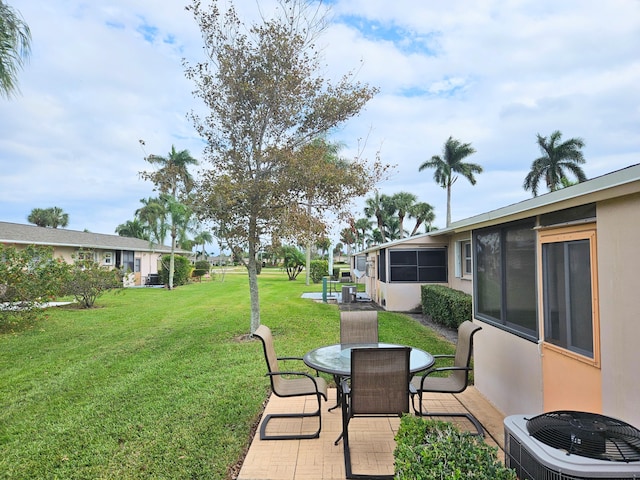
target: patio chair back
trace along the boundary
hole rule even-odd
[[[378,343],[378,312],[373,309],[368,311],[340,311],[340,341],[342,344],[371,343]]]
[[[455,367],[470,367],[473,343],[473,337],[475,333],[482,329],[480,326],[469,321],[465,321],[458,327],[458,337],[453,365]],[[449,378],[451,390],[463,391],[468,386],[469,370],[459,369],[461,370],[451,370]]]
[[[274,346],[272,332],[266,325],[260,325],[254,334],[261,339],[263,344],[265,357],[269,373],[274,373],[279,372],[278,359]],[[270,378],[274,393],[279,394],[282,389],[283,378],[279,375],[271,375]]]
[[[358,348],[352,350],[351,357],[350,416],[359,415],[400,415],[409,411],[409,390],[410,376],[409,369],[410,347],[394,347],[392,348]]]

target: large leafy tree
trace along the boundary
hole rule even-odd
[[[0,0],[0,95],[8,98],[18,90],[17,81],[17,73],[24,65],[30,56],[31,38],[31,33],[29,28],[18,11],[14,9],[2,0]]]
[[[438,155],[433,156],[419,166],[419,172],[428,169],[435,169],[434,175],[434,179],[441,187],[446,189],[447,193],[447,209],[446,226],[448,227],[451,222],[451,188],[458,178],[457,173],[466,178],[473,185],[477,184],[474,174],[483,172],[483,168],[478,164],[462,162],[465,158],[476,152],[470,143],[461,143],[459,140],[449,137],[444,145],[442,156]]]
[[[345,173],[336,163],[335,169],[326,163],[326,150],[313,142],[358,113],[375,93],[375,89],[355,82],[349,73],[334,84],[320,75],[325,71],[314,43],[326,26],[324,7],[316,2],[303,0],[282,0],[274,16],[263,13],[261,22],[247,25],[239,19],[232,2],[215,1],[205,10],[197,0],[188,7],[202,31],[206,60],[194,65],[186,65],[186,76],[196,84],[195,95],[203,101],[209,111],[206,116],[192,115],[197,131],[206,140],[205,155],[211,166],[203,175],[198,187],[197,203],[201,218],[210,221],[217,237],[222,238],[239,259],[241,250],[249,253],[244,259],[248,272],[251,303],[251,333],[261,325],[257,276],[257,255],[263,239],[276,235],[300,242],[300,236],[308,236],[310,230],[327,221],[322,212],[339,213],[349,208],[349,197],[363,195],[375,184],[371,166],[358,157],[348,167],[349,176],[326,173],[314,179],[314,166]],[[310,212],[303,204],[312,198],[315,208]],[[229,5],[222,11],[219,4]],[[352,185],[349,179],[356,179],[357,183]]]
[[[169,220],[169,230],[171,237],[171,245],[168,288],[172,290],[175,265],[175,251],[179,236],[184,234],[191,219],[191,209],[185,204],[193,187],[193,178],[187,168],[191,165],[197,165],[198,161],[192,157],[188,150],[179,151],[172,145],[171,150],[167,156],[151,155],[144,157],[146,161],[158,167],[155,171],[144,171],[140,173],[142,178],[153,182],[160,193],[165,205]]]
[[[584,164],[585,160],[581,150],[585,144],[581,138],[574,138],[561,142],[562,132],[556,130],[548,137],[543,137],[537,133],[537,143],[543,155],[533,161],[530,171],[525,178],[523,185],[524,190],[531,190],[534,197],[538,194],[540,184],[543,180],[550,191],[554,191],[569,183],[566,174],[570,173],[580,182],[587,181],[586,176],[580,165]]]

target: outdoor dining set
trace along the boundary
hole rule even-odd
[[[355,417],[401,416],[410,412],[410,405],[415,415],[423,416],[466,417],[473,425],[477,434],[484,435],[483,426],[469,413],[442,413],[425,410],[422,395],[428,392],[457,393],[464,391],[468,385],[473,341],[473,335],[482,328],[468,320],[458,328],[458,339],[455,355],[435,355],[420,349],[409,346],[378,342],[378,311],[342,311],[340,318],[340,344],[321,346],[310,351],[302,357],[278,357],[275,352],[272,334],[267,326],[261,325],[254,334],[262,340],[272,390],[275,395],[282,397],[313,396],[317,397],[317,410],[312,412],[276,413],[264,416],[260,429],[260,440],[294,440],[319,438],[322,427],[322,399],[327,400],[327,382],[318,372],[332,374],[337,390],[337,404],[330,407],[329,411],[340,407],[342,414],[342,431],[335,443],[343,442],[346,478],[368,478],[352,471],[349,441],[349,422]],[[268,423],[274,419],[317,417],[319,426],[315,432],[300,434],[267,434]],[[280,370],[278,361],[301,360],[316,374],[300,371]],[[446,358],[450,359],[446,366],[439,366]]]

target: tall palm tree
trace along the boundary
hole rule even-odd
[[[446,188],[447,192],[447,211],[446,226],[448,227],[451,222],[451,187],[458,178],[455,173],[461,174],[473,185],[477,184],[473,173],[480,173],[484,170],[480,165],[472,163],[463,163],[464,159],[476,152],[469,142],[464,144],[457,140],[450,137],[444,144],[442,157],[437,155],[433,156],[418,167],[420,171],[429,168],[435,168],[434,179],[442,188]]]
[[[4,0],[0,0],[0,95],[9,98],[12,94],[18,90],[17,83],[17,73],[23,66],[30,56],[31,34],[29,27],[24,21],[19,12],[8,5]]]
[[[363,251],[365,248],[365,240],[367,236],[367,232],[371,231],[371,223],[368,218],[361,218],[354,222],[354,226],[356,233],[356,235],[362,249]]]
[[[188,150],[177,151],[173,144],[167,157],[156,155],[150,155],[145,158],[150,164],[159,166],[158,170],[154,172],[141,172],[141,176],[145,179],[153,182],[161,193],[166,193],[177,199],[180,195],[185,195],[189,193],[193,186],[193,179],[188,170],[188,165],[197,165],[198,161],[192,157]]]
[[[388,217],[393,214],[395,210],[395,206],[393,205],[392,198],[384,194],[379,194],[376,190],[374,197],[367,198],[365,201],[364,214],[369,218],[375,217],[377,222],[377,227],[382,236],[382,243],[386,242],[384,231],[385,223]]]
[[[404,238],[404,219],[407,214],[412,206],[417,201],[417,197],[413,194],[408,192],[398,192],[392,196],[392,202],[394,206],[397,213],[400,239]]]
[[[432,223],[435,219],[435,214],[432,206],[425,202],[419,202],[414,204],[413,204],[409,210],[409,216],[415,219],[416,223],[410,235],[411,236],[416,234],[420,226],[424,223],[429,230]]]
[[[534,197],[537,196],[540,182],[544,179],[547,187],[551,192],[563,187],[563,179],[567,183],[566,171],[572,173],[579,183],[588,180],[580,165],[586,163],[581,149],[585,144],[581,138],[572,138],[564,142],[560,143],[562,135],[561,131],[555,130],[548,139],[537,133],[537,143],[543,155],[532,162],[531,169],[525,178],[523,185],[524,190],[531,190]]]

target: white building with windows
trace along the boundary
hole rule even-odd
[[[582,183],[454,223],[448,228],[374,247],[359,253],[360,261],[366,263],[365,284],[370,297],[387,310],[408,311],[420,308],[420,286],[426,283],[440,283],[473,295],[473,320],[483,327],[475,338],[474,367],[475,387],[504,414],[533,414],[562,409],[604,413],[640,427],[640,411],[636,407],[640,392],[640,355],[639,286],[640,258],[636,253],[640,235],[640,165],[635,165]]]
[[[157,275],[161,256],[170,253],[170,247],[154,244],[141,239],[111,235],[77,231],[60,228],[50,228],[4,222],[0,222],[0,243],[14,246],[18,248],[30,245],[53,247],[53,254],[55,258],[62,258],[69,263],[73,262],[75,258],[86,256],[104,266],[124,269],[126,273],[124,280],[126,286],[144,285],[150,275]],[[191,252],[178,249],[176,253],[190,256]]]

